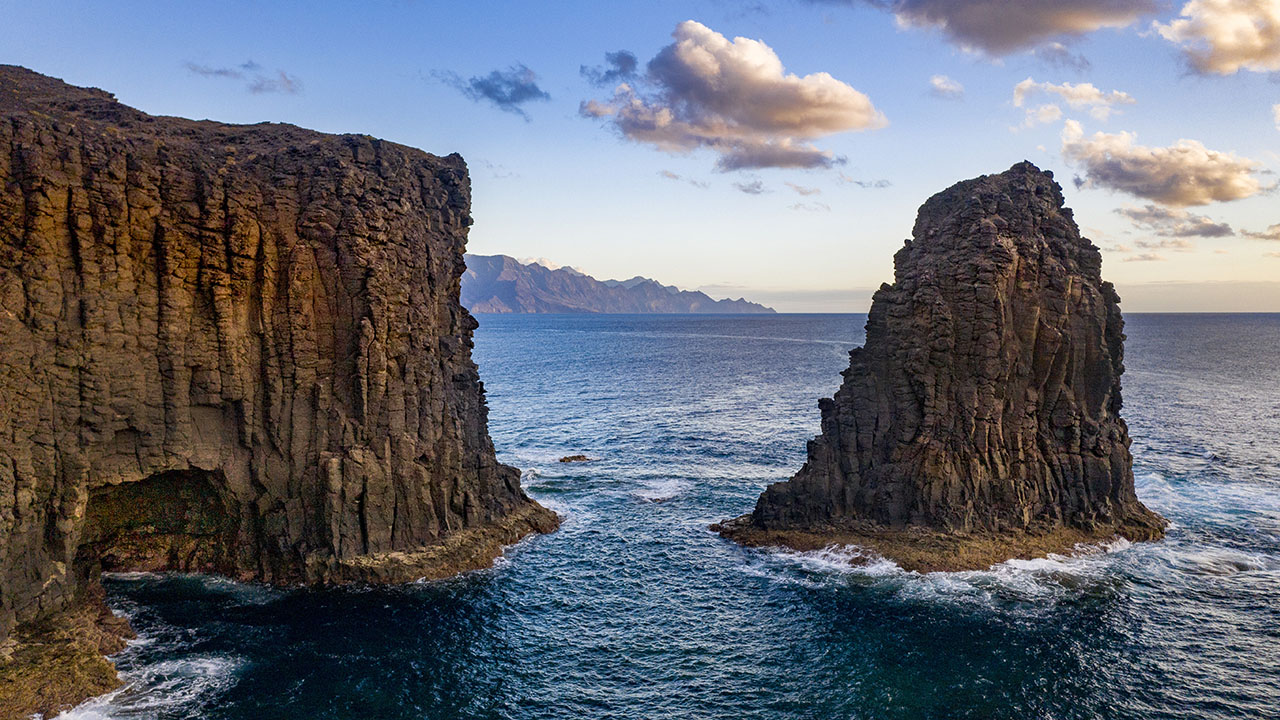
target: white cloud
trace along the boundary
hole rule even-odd
[[[843,162],[832,153],[815,147],[809,141],[836,133],[881,128],[888,122],[867,96],[823,71],[801,77],[787,72],[777,54],[762,41],[739,37],[731,40],[693,20],[680,23],[672,35],[676,39],[648,62],[648,87],[620,84],[608,102],[588,101],[579,106],[581,115],[609,120],[626,138],[652,145],[663,151],[679,153],[707,147],[718,154],[717,169],[724,171],[765,167],[827,168]]]
[[[1130,219],[1136,227],[1159,236],[1175,238],[1196,237],[1228,237],[1235,234],[1229,224],[1216,222],[1205,216],[1192,213],[1186,210],[1165,208],[1149,204],[1141,208],[1127,207],[1115,211]]]
[[[1134,104],[1136,100],[1126,92],[1117,91],[1104,92],[1090,83],[1073,84],[1069,82],[1054,84],[1046,82],[1037,83],[1029,77],[1015,85],[1013,95],[1013,103],[1015,107],[1022,107],[1027,99],[1041,93],[1057,95],[1073,109],[1081,109],[1088,108],[1092,117],[1101,120],[1106,120],[1118,105]]]
[[[1179,17],[1166,24],[1155,22],[1152,26],[1164,38],[1180,46],[1193,67],[1199,72],[1227,75],[1243,70],[1262,72],[1280,71],[1280,0],[1193,0],[1183,5]]]
[[[1046,124],[1055,122],[1061,118],[1063,114],[1061,109],[1058,105],[1052,104],[1047,104],[1032,108],[1027,108],[1025,117],[1022,127],[1032,127],[1038,124]]]
[[[1134,255],[1129,257],[1123,258],[1123,261],[1128,262],[1151,262],[1166,261],[1165,257],[1156,253],[1141,253],[1143,254]]]
[[[945,75],[933,75],[930,79],[931,93],[936,96],[944,98],[953,99],[963,97],[964,91],[963,85]]]
[[[1253,173],[1261,169],[1260,164],[1250,159],[1208,149],[1199,141],[1183,139],[1168,147],[1148,147],[1135,144],[1136,135],[1125,132],[1114,134],[1097,133],[1086,138],[1078,121],[1067,120],[1062,134],[1064,158],[1082,166],[1084,179],[1077,178],[1077,185],[1102,187],[1123,192],[1171,206],[1203,205],[1211,202],[1237,200],[1255,195],[1265,189]]]
[[[894,0],[887,2],[873,0],[873,4],[890,6],[900,25],[936,29],[963,48],[998,55],[1029,49],[1056,40],[1083,35],[1104,28],[1126,27],[1159,8],[1155,0]]]

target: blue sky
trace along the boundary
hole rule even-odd
[[[916,209],[928,196],[961,179],[1001,170],[1025,158],[1055,172],[1085,234],[1104,249],[1104,275],[1119,286],[1126,310],[1280,310],[1280,200],[1273,188],[1280,165],[1280,0],[1077,0],[971,0],[616,2],[111,3],[1,2],[0,62],[19,64],[78,85],[100,86],[146,112],[234,122],[281,121],[325,131],[370,134],[438,153],[461,152],[471,167],[474,192],[471,252],[547,258],[602,278],[644,275],[718,296],[742,295],[794,311],[864,311],[872,288],[892,279],[892,255],[910,233]],[[639,64],[622,95],[582,74],[582,66],[604,70],[606,52],[632,53]],[[496,71],[532,98],[503,107],[485,98],[483,80]],[[743,71],[732,83],[697,63],[707,56]],[[723,170],[724,164],[762,158],[762,147],[783,166]],[[679,123],[656,133],[643,124],[667,108]],[[771,53],[786,69],[775,73],[752,64]],[[1015,87],[1029,78],[1021,106],[1015,105]],[[650,64],[666,48],[667,63]]]

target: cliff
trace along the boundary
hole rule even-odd
[[[911,238],[895,256],[895,282],[876,292],[867,322],[865,346],[854,350],[836,396],[820,401],[821,434],[808,444],[808,461],[790,481],[769,486],[750,515],[719,526],[724,534],[748,543],[815,547],[835,540],[863,544],[916,569],[959,569],[984,566],[1012,557],[1069,549],[1074,543],[1117,536],[1146,540],[1162,536],[1164,521],[1141,504],[1135,494],[1127,428],[1122,418],[1123,323],[1114,286],[1101,279],[1101,253],[1080,233],[1052,175],[1024,162],[1003,173],[961,182],[929,199],[921,208]]]
[[[552,530],[557,519],[522,493],[518,470],[498,463],[487,432],[485,396],[470,354],[475,321],[458,302],[469,216],[469,182],[465,162],[362,136],[332,136],[275,123],[244,126],[147,116],[96,90],[76,88],[20,68],[2,65],[0,79],[0,642],[0,706],[14,667],[38,661],[19,640],[90,607],[99,570],[201,570],[274,583],[399,582],[486,566],[504,545],[530,532]]]
[[[473,312],[480,313],[774,313],[773,309],[741,299],[715,300],[701,292],[685,291],[644,277],[635,277],[625,281],[609,280],[602,281],[567,268],[551,269],[537,263],[525,264],[507,256],[482,256],[467,254],[467,269],[462,282],[462,304]]]

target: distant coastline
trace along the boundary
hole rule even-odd
[[[462,278],[461,301],[473,314],[499,313],[530,314],[552,313],[665,314],[769,314],[777,312],[772,308],[740,298],[716,300],[702,292],[684,290],[639,276],[624,280],[599,280],[571,268],[552,268],[538,262],[523,262],[506,255],[489,256],[466,254],[467,269]]]

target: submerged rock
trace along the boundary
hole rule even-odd
[[[557,462],[563,463],[588,462],[592,460],[588,456],[580,454],[566,456],[562,457]]]
[[[272,582],[394,582],[447,575],[489,564],[504,544],[556,526],[556,517],[523,494],[516,469],[497,463],[487,429],[485,396],[470,354],[475,320],[458,304],[471,191],[465,162],[362,136],[333,136],[280,124],[240,126],[150,116],[120,104],[101,90],[76,88],[18,67],[0,65],[0,540],[0,646],[20,624],[34,625],[75,607],[102,569],[198,570]]]
[[[1024,161],[1001,174],[961,182],[929,199],[920,209],[912,237],[895,256],[895,282],[877,290],[867,321],[865,346],[854,350],[835,398],[821,400],[822,433],[808,444],[808,461],[790,481],[769,486],[750,515],[716,526],[723,534],[746,543],[819,547],[834,541],[865,544],[913,568],[928,569],[983,567],[1011,557],[1065,550],[1078,542],[1121,536],[1142,541],[1162,537],[1164,520],[1140,504],[1135,493],[1127,428],[1120,415],[1124,333],[1118,294],[1100,275],[1101,253],[1080,233],[1052,175]]]

